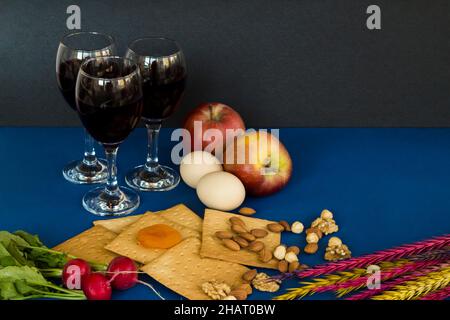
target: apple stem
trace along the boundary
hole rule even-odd
[[[213,111],[213,107],[210,103],[209,107],[210,119],[215,120],[214,118]]]

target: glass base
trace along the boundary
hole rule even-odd
[[[97,159],[94,165],[88,165],[81,160],[74,161],[65,166],[63,170],[63,175],[66,180],[72,183],[79,184],[88,184],[105,183],[107,178],[107,172],[106,161],[102,159]]]
[[[93,189],[84,195],[82,202],[84,208],[95,215],[102,216],[122,216],[130,213],[139,207],[140,201],[139,195],[134,191],[125,187],[121,187],[117,193],[111,194],[107,192],[104,186]]]
[[[170,190],[174,188],[178,185],[180,181],[180,177],[178,173],[173,169],[169,167],[165,166],[159,165],[151,170],[148,169],[144,164],[135,168],[130,172],[126,176],[126,181],[129,186],[137,190],[144,191],[166,191]]]

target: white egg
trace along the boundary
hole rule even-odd
[[[230,211],[235,209],[241,205],[245,198],[245,189],[243,184],[237,177],[230,173],[222,171],[220,172],[216,172],[210,173],[202,177],[198,183],[197,188],[197,194],[201,202],[206,206],[210,208],[225,211]]]
[[[223,170],[222,166],[220,162],[215,156],[208,152],[200,151],[195,151],[190,153],[183,157],[180,164],[180,174],[184,182],[192,188],[196,188],[199,181],[206,174]]]

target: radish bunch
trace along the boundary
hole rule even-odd
[[[65,266],[63,270],[62,279],[64,286],[70,289],[82,289],[88,300],[111,300],[112,289],[123,290],[129,289],[139,283],[146,285],[155,291],[159,297],[163,299],[153,288],[150,284],[143,282],[138,279],[138,270],[134,261],[126,257],[117,257],[111,261],[105,273],[92,272],[88,263],[81,259],[74,259],[69,261]]]

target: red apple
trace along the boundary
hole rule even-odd
[[[213,102],[201,104],[189,113],[184,123],[183,127],[189,131],[191,139],[191,151],[205,150],[214,154],[215,150],[223,151],[226,144],[227,130],[241,130],[245,131],[245,125],[240,115],[233,109],[231,107],[221,103]],[[216,137],[216,133],[220,135],[220,139]],[[207,132],[208,129],[217,129]],[[208,136],[209,132],[213,136]]]
[[[224,170],[233,174],[241,180],[245,187],[248,194],[256,196],[265,196],[276,192],[282,189],[288,182],[292,174],[292,160],[287,150],[281,142],[274,136],[269,133],[262,131],[254,131],[235,138],[234,143],[227,145],[224,160]]]

